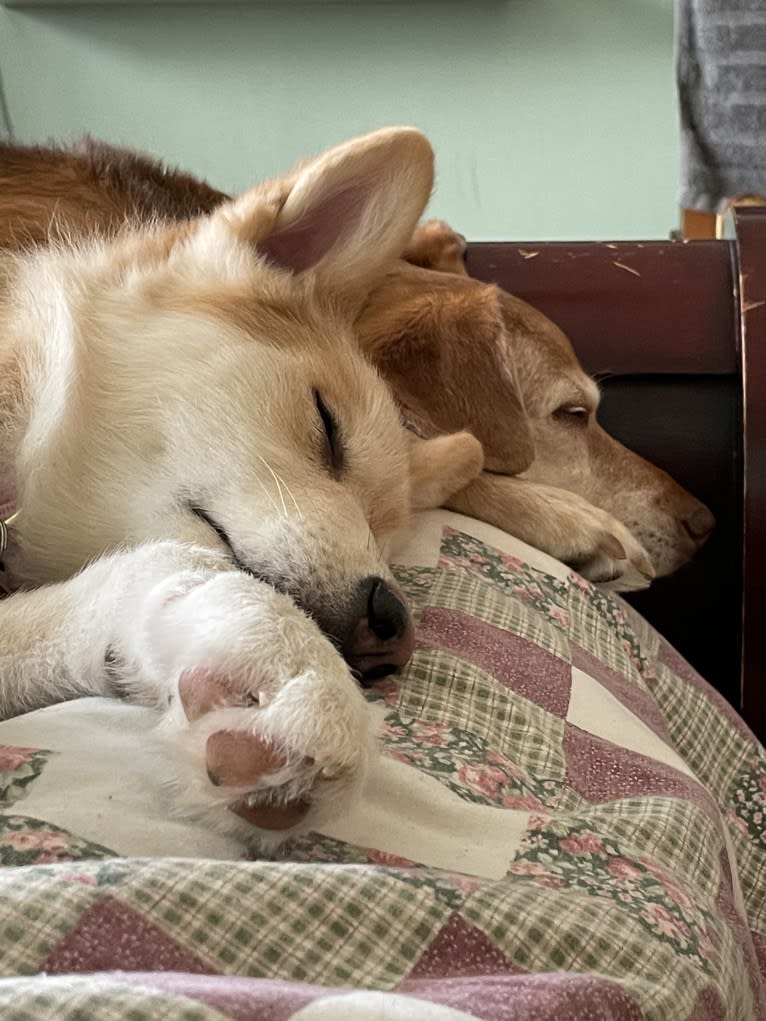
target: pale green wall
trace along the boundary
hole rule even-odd
[[[236,190],[334,142],[388,123],[413,123],[426,131],[437,149],[438,183],[430,211],[449,220],[474,239],[619,238],[666,237],[677,221],[678,148],[673,70],[672,0],[416,0],[409,2],[283,3],[272,4],[0,10],[0,68],[13,124],[18,140],[71,139],[86,131],[114,142],[141,147],[202,175],[221,188]]]

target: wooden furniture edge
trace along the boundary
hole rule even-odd
[[[763,741],[766,737],[766,690],[763,679],[766,639],[763,630],[766,619],[766,209],[755,207],[737,207],[734,211],[738,268],[737,279],[742,358],[744,479],[743,484],[743,525],[744,535],[742,697],[742,713],[748,723]]]
[[[692,565],[630,601],[735,705],[762,739],[766,736],[766,712],[761,695],[757,608],[764,603],[757,574],[766,535],[750,535],[746,563],[743,558],[743,446],[747,442],[749,491],[746,515],[751,534],[754,520],[766,523],[766,494],[752,487],[754,471],[766,489],[766,468],[757,472],[766,455],[766,320],[751,322],[753,313],[766,316],[758,294],[740,304],[739,263],[743,239],[684,242],[481,242],[468,245],[467,263],[470,274],[495,283],[535,305],[568,333],[585,368],[601,380],[605,392],[604,411],[610,413],[609,431],[672,474],[715,509],[720,527]],[[743,347],[740,333],[743,314],[751,332],[762,326],[765,340],[755,352],[748,344],[750,372],[743,390]],[[760,403],[751,360],[759,354],[764,362]],[[741,217],[763,216],[763,210],[741,210]],[[686,615],[680,637],[672,635],[676,623]],[[753,432],[762,403],[763,430]],[[750,230],[766,236],[766,220]],[[743,431],[743,396],[749,413]],[[747,250],[756,243],[748,236],[744,242]],[[766,268],[757,278],[766,286]],[[608,400],[610,388],[619,395],[616,399]],[[749,294],[755,284],[744,282]]]

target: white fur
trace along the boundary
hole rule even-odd
[[[6,267],[10,285],[0,303],[0,368],[11,382],[0,390],[0,463],[21,507],[5,562],[18,593],[0,604],[0,706],[5,716],[75,695],[119,693],[154,705],[174,763],[178,808],[223,829],[246,825],[226,808],[241,795],[291,802],[310,796],[309,826],[359,791],[373,745],[364,700],[340,655],[310,617],[342,607],[359,578],[391,577],[380,556],[395,532],[405,524],[412,499],[409,444],[388,391],[357,351],[350,323],[367,286],[403,248],[432,187],[431,154],[425,139],[412,129],[390,129],[341,146],[288,177],[255,190],[189,227],[131,226],[112,241],[41,250]],[[285,755],[285,765],[240,787],[212,785],[206,773],[206,740],[221,731],[256,735]],[[180,702],[178,684],[185,671],[202,669],[221,682],[222,702],[191,721]],[[342,472],[330,466],[313,392],[318,391],[336,419],[344,456]],[[462,437],[455,448],[461,485],[481,468],[476,448]],[[192,506],[200,506],[229,536],[233,553]],[[226,695],[231,679],[258,704],[242,704]],[[303,245],[309,243],[316,262],[303,266]],[[420,465],[415,483],[433,488]],[[268,581],[296,596],[306,613]]]

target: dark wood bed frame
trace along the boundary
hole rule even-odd
[[[766,208],[741,208],[735,212],[736,240],[618,242],[472,243],[467,254],[470,274],[498,284],[544,311],[567,332],[585,368],[600,380],[604,395],[600,419],[604,426],[627,445],[666,470],[709,506],[718,519],[714,536],[691,565],[628,599],[741,713],[761,740],[766,740],[766,686],[761,679],[766,663]]]

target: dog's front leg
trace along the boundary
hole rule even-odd
[[[0,676],[5,716],[82,694],[120,694],[158,709],[159,733],[167,750],[166,766],[179,811],[233,832],[285,830],[300,822],[306,826],[328,816],[360,789],[373,746],[370,718],[363,697],[338,651],[291,599],[249,575],[232,569],[225,556],[171,543],[155,543],[102,558],[67,582],[12,596],[0,605]]]
[[[231,569],[225,557],[170,543],[158,543],[110,555],[95,561],[69,580],[16,593],[0,602],[0,719],[83,695],[114,695],[112,661],[125,642],[125,633],[136,626],[139,606],[154,585],[196,563],[207,572]]]
[[[484,472],[466,487],[448,498],[444,504],[450,509],[479,518],[572,566],[585,577],[595,582],[609,583],[618,590],[645,589],[655,574],[647,553],[625,526],[612,516],[576,494],[569,491],[519,478]]]

